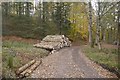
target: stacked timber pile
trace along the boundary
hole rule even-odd
[[[44,40],[40,41],[42,42],[34,45],[36,47],[45,49],[50,50],[58,50],[64,47],[70,47],[71,45],[71,41],[69,41],[69,39],[63,35],[48,35],[44,38],[42,39]]]

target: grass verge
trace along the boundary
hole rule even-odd
[[[98,64],[99,64],[104,68],[108,69],[109,71],[113,72],[118,75],[119,75],[119,71],[120,69],[118,65],[118,54],[116,49],[112,49],[104,48],[100,51],[97,47],[93,48],[92,48],[88,46],[84,46],[82,50],[89,59],[97,63]]]
[[[16,69],[17,69],[28,62],[33,59],[40,58],[42,58],[48,55],[49,52],[43,49],[33,47],[33,44],[25,42],[18,41],[4,40],[2,46],[2,69],[3,67],[2,72],[3,73],[2,76],[4,78],[14,78],[16,77],[15,73]]]

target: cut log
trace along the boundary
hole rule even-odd
[[[25,70],[36,62],[37,61],[33,60],[31,61],[18,69],[16,72],[16,75],[18,75]]]
[[[36,63],[30,67],[30,69],[26,71],[25,75],[26,77],[30,75],[42,62],[41,59],[40,61],[36,61]]]
[[[48,42],[60,42],[64,40],[65,36],[63,35],[50,35],[46,36],[43,40],[43,41]]]
[[[39,66],[42,62],[42,60],[38,60],[40,61],[37,61],[32,65],[24,71],[21,73],[20,73],[19,77],[22,78],[23,77],[27,77]]]
[[[38,47],[45,49],[49,49],[50,50],[58,48],[56,47],[61,43],[59,42],[42,42],[33,46]]]
[[[56,50],[53,50],[49,53],[52,54],[56,52]]]

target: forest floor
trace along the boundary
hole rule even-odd
[[[40,59],[38,58],[42,58],[48,55],[49,51],[46,50],[33,47],[34,43],[38,43],[39,41],[40,40],[30,39],[25,39],[20,37],[12,36],[6,36],[2,38],[2,77],[5,78],[14,78],[16,77],[15,72],[18,68],[24,65],[30,61],[37,58]]]
[[[7,36],[2,38],[3,42],[2,47],[2,61],[3,73],[4,73],[3,76],[8,78],[12,76],[12,77],[15,77],[13,73],[15,73],[10,71],[12,70],[14,71],[17,69],[21,66],[33,59],[37,57],[37,58],[41,58],[42,56],[42,64],[32,73],[30,77],[35,78],[116,78],[117,76],[113,73],[109,72],[108,70],[104,69],[100,66],[92,61],[86,53],[85,55],[85,52],[82,50],[89,51],[87,53],[92,51],[93,53],[94,51],[96,55],[96,49],[86,49],[86,42],[81,42],[74,43],[72,47],[64,48],[60,50],[53,54],[52,54],[49,55],[44,53],[50,53],[45,50],[33,47],[33,44],[41,42],[39,41],[41,40],[29,39],[25,39],[20,37],[12,36]],[[12,55],[14,61],[13,62],[13,66],[11,69],[8,67],[9,61],[11,58]],[[103,46],[110,49],[114,49],[116,46],[108,44],[105,44],[101,46]],[[109,58],[111,58],[115,56],[113,55],[110,57],[109,55]],[[107,57],[104,57],[104,61],[106,58]],[[78,43],[80,44],[82,45],[78,45]],[[98,55],[96,56],[100,56],[100,57],[102,56]],[[82,44],[80,43],[84,43]],[[106,52],[108,52],[107,50]],[[94,57],[93,55],[92,57]],[[12,73],[12,75],[10,74]],[[115,55],[116,57],[116,54]],[[91,55],[90,56],[91,58]]]
[[[71,47],[62,49],[59,51],[48,56],[43,59],[43,63],[35,70],[31,76],[33,78],[116,78],[116,75],[112,73],[107,70],[104,69],[100,66],[88,59],[83,53],[82,51],[81,53],[81,48],[78,46],[75,46]]]

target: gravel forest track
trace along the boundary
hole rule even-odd
[[[94,65],[93,65],[94,63],[87,58],[81,51],[79,46],[74,46],[72,47],[68,47],[60,50],[52,54],[51,54],[43,59],[42,64],[32,73],[30,77],[33,78],[105,78],[108,76],[104,75],[104,76],[100,74],[98,70],[97,71]],[[105,71],[106,73],[111,75],[112,76],[114,75],[108,71]],[[102,70],[102,68],[99,69]]]

